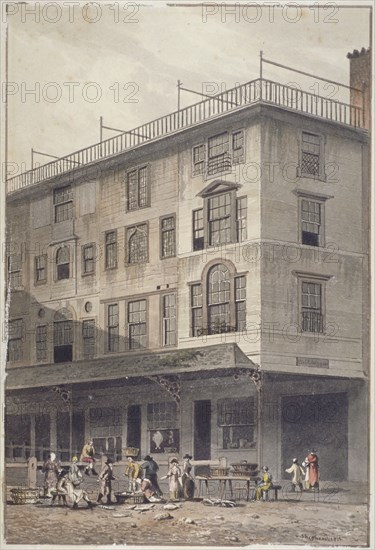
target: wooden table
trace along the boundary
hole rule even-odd
[[[223,499],[225,492],[227,481],[229,486],[232,499],[233,497],[233,488],[232,481],[241,481],[246,482],[247,501],[249,501],[250,493],[250,486],[252,482],[254,487],[255,487],[260,478],[257,476],[246,476],[229,475],[225,476],[216,476],[212,477],[204,476],[195,476],[195,478],[198,482],[198,498],[200,498],[202,491],[202,486],[204,482],[206,489],[206,494],[207,496],[209,482],[218,481],[219,483],[219,498]]]

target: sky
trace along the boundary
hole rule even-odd
[[[13,170],[24,171],[31,168],[30,148],[61,157],[99,141],[99,120],[102,115],[105,125],[127,130],[175,110],[177,106],[177,79],[188,88],[209,93],[220,91],[259,77],[259,53],[261,49],[265,58],[347,84],[349,80],[349,62],[345,55],[351,50],[369,46],[369,9],[324,3],[301,9],[293,1],[279,9],[257,2],[255,7],[219,2],[210,2],[203,6],[196,2],[167,4],[163,2],[105,2],[79,3],[60,2],[11,3],[8,24],[8,161],[15,163]],[[347,91],[325,86],[324,82],[279,69],[267,64],[262,76],[286,83],[294,83],[344,101],[348,100]],[[182,91],[182,106],[196,102],[199,97]],[[34,159],[43,164],[51,159],[39,156]],[[104,138],[115,136],[113,132],[105,131]]]

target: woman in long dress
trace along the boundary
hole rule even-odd
[[[169,484],[170,500],[177,500],[180,496],[182,492],[182,485],[181,481],[182,471],[176,458],[173,458],[170,463],[170,467],[167,475],[160,479],[169,479]]]
[[[56,460],[56,455],[52,452],[48,457],[43,466],[42,471],[44,474],[44,492],[46,497],[50,498],[53,496],[51,492],[56,486],[58,478],[60,467],[59,463]]]

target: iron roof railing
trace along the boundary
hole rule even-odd
[[[315,116],[357,128],[363,128],[363,109],[343,102],[321,96],[269,80],[259,78],[221,93],[137,127],[130,131],[105,140],[15,176],[7,180],[7,194],[11,193],[63,174],[114,156],[148,142],[167,136],[217,117],[228,112],[232,112],[257,103],[271,104],[306,114]]]

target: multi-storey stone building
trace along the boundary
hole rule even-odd
[[[367,104],[358,100],[359,91],[353,90],[350,104],[320,97],[261,78],[8,180],[7,197],[9,319],[6,403],[6,451],[9,462],[35,454],[40,461],[51,450],[64,460],[82,447],[85,439],[93,438],[96,449],[121,460],[124,447],[139,447],[142,455],[151,452],[162,463],[169,451],[192,454],[196,460],[226,457],[229,463],[241,460],[268,464],[280,479],[294,455],[303,459],[310,447],[318,448],[323,479],[362,479],[367,466],[367,413],[369,326],[369,117]],[[351,54],[352,83],[360,66],[361,80],[370,86],[370,52],[365,50]]]

